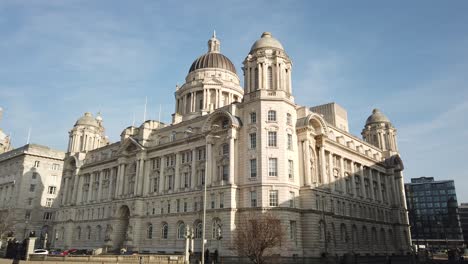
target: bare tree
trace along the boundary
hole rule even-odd
[[[241,220],[237,227],[234,239],[234,245],[239,255],[247,257],[255,264],[265,264],[265,257],[270,254],[270,250],[281,245],[285,235],[283,228],[279,219],[270,213],[265,214],[251,215]]]
[[[12,210],[8,209],[6,210],[0,211],[0,241],[2,241],[7,237],[13,234],[15,230],[15,226],[13,213]]]

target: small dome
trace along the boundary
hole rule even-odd
[[[97,119],[93,118],[92,114],[88,112],[87,112],[83,115],[85,116],[80,117],[75,124],[75,126],[79,125],[88,126],[92,126],[99,127],[99,125],[96,120]]]
[[[374,109],[372,112],[372,114],[368,117],[366,121],[366,125],[369,125],[375,123],[391,123],[389,119],[378,109]]]
[[[234,65],[227,57],[220,53],[210,52],[209,52],[205,54],[196,59],[192,64],[190,68],[189,73],[190,73],[196,70],[206,68],[218,68],[227,70],[232,72],[237,75],[236,70]]]
[[[251,48],[250,53],[251,53],[256,50],[262,48],[270,48],[284,50],[283,46],[282,45],[276,38],[272,37],[272,34],[269,32],[264,32],[259,40],[256,41]]]

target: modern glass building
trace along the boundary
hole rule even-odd
[[[414,244],[420,247],[424,247],[432,249],[461,248],[464,244],[463,235],[461,227],[454,181],[448,180],[435,181],[433,177],[420,177],[418,178],[412,178],[410,183],[405,184],[405,188],[411,231],[411,236]]]
[[[464,239],[465,241],[465,245],[468,245],[468,203],[461,203],[459,208],[459,212],[461,224],[463,232]]]

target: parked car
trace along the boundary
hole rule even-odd
[[[45,249],[36,249],[35,251],[34,249],[34,254],[38,254],[45,255],[49,254],[49,251]]]
[[[61,254],[60,252],[60,256],[67,256],[77,251],[77,249],[67,249],[69,250],[64,250]]]

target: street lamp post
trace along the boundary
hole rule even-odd
[[[202,247],[201,254],[202,264],[206,263],[205,262],[205,246],[206,240],[205,242],[206,215],[206,211],[207,189],[207,185],[206,176],[208,173],[208,150],[208,139],[209,137],[214,138],[219,138],[221,137],[214,135],[212,135],[209,133],[205,135],[206,148],[205,149],[205,172],[203,176],[204,181],[203,200],[203,217],[202,238]],[[186,130],[186,133],[192,134],[196,134],[191,130]],[[213,125],[211,129],[215,129],[219,127],[218,125]]]

